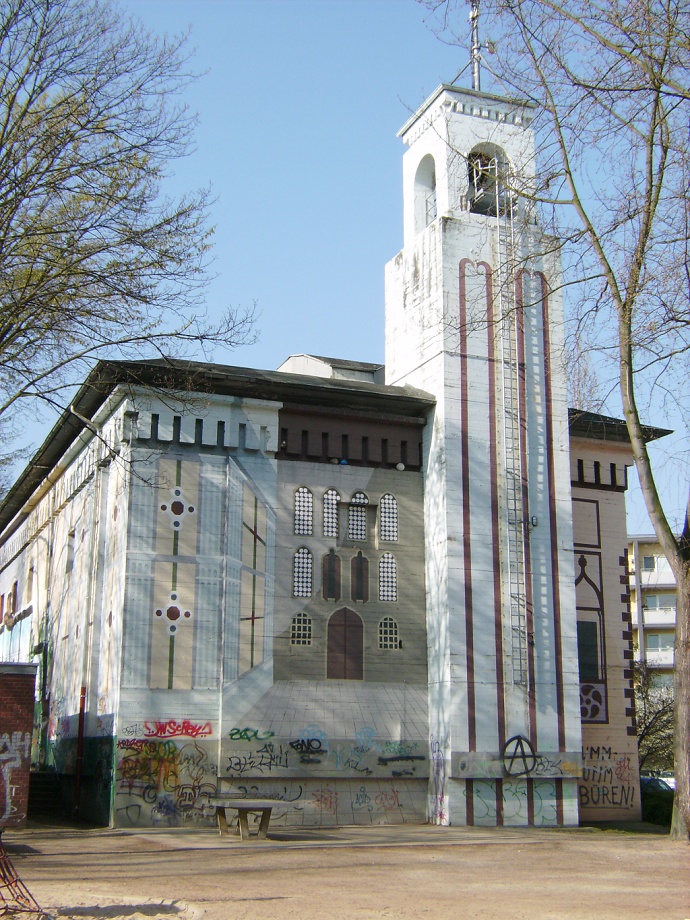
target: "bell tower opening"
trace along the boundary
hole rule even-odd
[[[504,216],[512,210],[515,197],[511,194],[509,178],[510,165],[504,151],[496,145],[485,143],[475,146],[467,158],[468,179],[469,183],[468,192],[469,209],[471,213],[481,214],[489,216]]]
[[[414,184],[415,206],[415,233],[419,233],[437,217],[436,172],[435,162],[432,154],[427,154],[422,158],[416,171]]]

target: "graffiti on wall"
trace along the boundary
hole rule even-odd
[[[578,752],[540,752],[534,750],[528,739],[518,735],[508,740],[500,753],[464,752],[453,752],[451,758],[452,778],[468,779],[473,778],[482,779],[524,776],[536,779],[574,778],[582,776],[582,755]]]
[[[166,721],[150,721],[144,722],[144,734],[146,738],[155,737],[160,738],[183,737],[188,737],[195,738],[213,735],[213,730],[210,722],[198,723],[185,719],[179,721],[171,719]]]
[[[215,813],[208,800],[216,794],[217,765],[211,752],[197,740],[182,742],[170,739],[138,738],[121,738],[117,743],[117,753],[115,783],[116,809],[119,823],[136,825],[145,824],[166,824],[172,826],[196,822]]]
[[[18,813],[15,801],[16,786],[13,782],[13,772],[21,770],[23,766],[28,770],[28,763],[31,751],[31,733],[18,731],[11,734],[7,733],[0,734],[0,826],[24,817]]]
[[[502,780],[498,789],[501,806],[501,820],[506,824],[527,824],[530,820],[528,794],[528,781],[522,778]],[[557,825],[557,791],[555,782],[550,780],[530,781],[532,796],[533,820],[535,825]],[[497,823],[497,786],[496,782],[476,781],[473,784],[473,803],[475,824],[493,824]]]
[[[627,754],[617,752],[611,747],[602,745],[583,748],[583,764],[582,777],[578,785],[578,796],[581,809],[594,809],[611,808],[632,810],[640,807],[636,791],[637,783],[631,757]]]
[[[219,791],[253,795],[266,793],[287,803],[284,811],[274,810],[272,822],[296,824],[368,823],[425,820],[428,758],[418,742],[383,741],[370,725],[359,729],[351,740],[331,739],[319,724],[307,725],[293,737],[277,738],[272,731],[259,725],[235,725],[222,740],[220,764],[212,723],[177,720],[145,720],[125,726],[117,742],[115,777],[115,823],[121,826],[170,826],[193,825],[210,826],[215,820],[215,808],[209,802]],[[404,780],[414,779],[412,794]],[[310,770],[319,773],[309,779]]]
[[[252,797],[264,795],[284,803],[284,807],[274,807],[270,821],[272,825],[311,826],[342,824],[371,825],[397,823],[419,823],[424,821],[426,804],[426,783],[422,781],[409,784],[374,780],[357,781],[347,780],[289,780],[283,783],[257,781],[252,783],[232,785],[232,792]],[[119,791],[116,796],[115,821],[118,826],[180,826],[188,823],[192,817],[197,825],[212,826],[215,822],[215,808],[209,807],[204,812],[198,808],[198,801],[180,802],[179,794],[173,791],[155,795],[151,792],[147,793],[148,802],[142,798],[128,799],[126,792]]]
[[[272,731],[253,726],[237,727],[231,730],[227,740],[223,740],[221,760],[223,777],[231,778],[288,776],[316,772],[321,776],[336,778],[344,776],[358,777],[424,778],[428,776],[429,760],[420,741],[385,741],[378,738],[376,730],[370,726],[365,726],[356,731],[352,739],[332,739],[318,724],[310,724],[297,733],[295,737],[277,738]]]

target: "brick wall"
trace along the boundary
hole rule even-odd
[[[14,664],[0,663],[0,830],[21,825],[26,819],[28,800],[35,683],[37,666],[32,664]]]

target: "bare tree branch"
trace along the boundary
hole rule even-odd
[[[202,188],[174,201],[163,193],[169,165],[190,153],[195,122],[181,98],[191,79],[185,37],[159,38],[147,33],[137,21],[128,20],[110,0],[7,0],[0,11],[0,369],[0,416],[11,414],[29,399],[59,393],[99,357],[139,357],[160,352],[187,357],[215,344],[235,345],[252,336],[253,310],[228,309],[216,322],[208,322],[203,303],[210,259],[209,191]]]

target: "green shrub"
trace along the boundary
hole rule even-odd
[[[672,818],[674,792],[670,789],[658,788],[652,785],[642,785],[641,790],[642,820],[654,824],[670,827]]]

